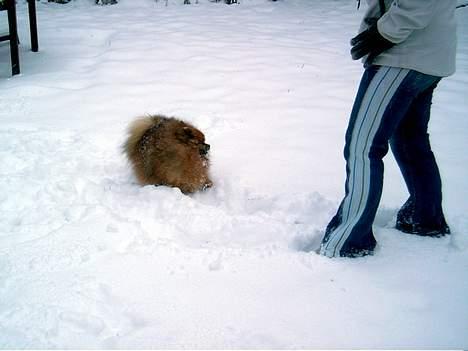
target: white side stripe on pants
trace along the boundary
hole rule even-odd
[[[389,67],[382,67],[376,74],[369,85],[362,102],[354,125],[350,143],[348,165],[349,165],[348,186],[349,191],[343,202],[342,211],[342,220],[340,224],[330,235],[327,242],[321,248],[321,254],[330,257],[339,256],[341,249],[364,212],[370,190],[370,161],[368,157],[372,143],[379,128],[388,105],[409,71],[405,69]]]

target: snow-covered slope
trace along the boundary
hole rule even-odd
[[[440,239],[413,237],[392,229],[395,213],[407,197],[403,182],[391,155],[386,158],[385,190],[374,228],[379,245],[375,256],[359,259],[328,259],[311,252],[320,242],[321,232],[341,199],[344,179],[343,140],[348,115],[363,68],[349,57],[348,40],[355,32],[363,10],[356,11],[354,0],[315,1],[309,0],[247,0],[232,6],[200,0],[198,5],[182,6],[181,1],[122,0],[115,6],[94,6],[91,0],[76,0],[66,5],[38,2],[40,53],[30,53],[26,4],[18,1],[22,75],[10,77],[8,44],[0,44],[0,348],[468,348],[468,143],[466,135],[468,128],[468,9],[460,9],[458,72],[441,83],[434,98],[431,137],[444,180],[444,209],[454,235]],[[188,198],[175,189],[138,186],[120,149],[128,122],[145,113],[162,113],[187,119],[204,131],[211,146],[213,189]]]

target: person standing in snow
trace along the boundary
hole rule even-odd
[[[389,143],[409,191],[409,198],[397,214],[396,228],[406,233],[428,236],[442,236],[450,233],[442,209],[441,180],[437,164],[431,149],[427,131],[433,92],[441,78],[455,73],[456,31],[456,22],[455,18],[456,0],[367,0],[368,8],[362,22],[359,34],[351,40],[351,54],[353,59],[363,59],[365,69],[352,110],[345,139],[344,155],[346,160],[346,173],[345,196],[337,212],[328,225],[319,250],[320,254],[329,257],[357,257],[372,254],[376,245],[372,227],[382,193],[384,168],[382,160],[388,151]]]

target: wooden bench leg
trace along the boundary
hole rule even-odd
[[[29,19],[30,23],[31,48],[33,52],[37,52],[38,50],[38,39],[37,28],[36,7],[35,0],[28,0]]]
[[[20,74],[20,71],[18,44],[17,24],[16,17],[16,6],[14,2],[16,0],[6,0],[12,2],[8,9],[9,34],[10,38],[10,49],[11,55],[12,75]]]

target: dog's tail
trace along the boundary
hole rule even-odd
[[[137,119],[130,124],[128,128],[128,133],[129,135],[126,141],[123,145],[123,150],[131,160],[137,155],[138,151],[138,145],[144,134],[151,128],[159,123],[159,119],[158,116],[145,116]]]

